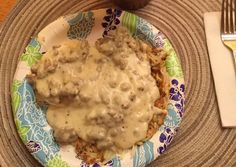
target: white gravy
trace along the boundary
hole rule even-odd
[[[46,80],[53,80],[59,83],[63,83],[64,81],[77,80],[80,86],[75,100],[71,102],[69,101],[65,104],[60,106],[50,105],[47,112],[47,120],[54,130],[54,135],[59,142],[69,142],[76,141],[76,138],[79,137],[88,142],[97,144],[98,149],[112,151],[122,150],[130,148],[138,142],[146,138],[148,124],[154,114],[162,111],[154,107],[155,100],[159,98],[159,90],[153,77],[151,76],[150,65],[147,59],[140,60],[129,47],[122,53],[117,53],[109,56],[99,53],[95,47],[90,47],[88,56],[85,61],[76,61],[69,63],[60,65],[55,72],[42,79],[37,81],[37,85],[41,87],[47,86]],[[121,68],[118,59],[127,61],[126,68]],[[77,48],[70,47],[72,50]],[[60,50],[63,51],[63,45]],[[69,44],[64,50],[70,46]],[[56,87],[53,91],[57,91]]]

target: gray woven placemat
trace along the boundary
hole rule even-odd
[[[224,129],[221,127],[216,99],[213,81],[210,68],[204,32],[203,17],[203,13],[209,11],[216,11],[220,10],[220,0],[152,0],[148,6],[141,10],[134,12],[136,13],[149,21],[165,33],[172,43],[180,56],[185,75],[186,89],[186,113],[178,133],[173,142],[165,153],[149,166],[167,167],[200,166],[208,167],[210,166],[219,167],[236,167],[236,129]],[[0,166],[8,167],[40,166],[28,152],[18,137],[12,115],[10,103],[10,86],[18,60],[19,55],[23,52],[25,47],[29,41],[31,36],[35,35],[45,26],[60,16],[82,10],[97,9],[111,6],[110,0],[21,0],[11,13],[6,22],[2,24],[0,35],[0,61],[1,65],[0,78],[0,104],[1,108],[0,113]]]

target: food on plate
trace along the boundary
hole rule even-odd
[[[48,104],[47,117],[47,121],[54,131],[54,137],[58,142],[63,144],[74,143],[76,151],[79,157],[89,163],[97,162],[101,162],[111,157],[115,154],[120,154],[124,151],[141,144],[153,136],[162,124],[167,113],[166,109],[167,107],[169,84],[165,66],[165,59],[167,55],[161,48],[153,48],[144,42],[131,36],[125,28],[119,28],[108,36],[97,40],[94,46],[90,44],[85,40],[69,40],[64,42],[59,45],[54,46],[45,53],[41,60],[36,63],[31,69],[31,74],[27,76],[28,80],[33,85],[37,100],[39,104],[45,103]]]

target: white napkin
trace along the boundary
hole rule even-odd
[[[236,127],[236,76],[233,62],[233,57],[231,51],[223,45],[220,35],[220,28],[221,12],[211,12],[209,13],[205,13],[204,16],[205,29],[208,48],[211,66],[214,80],[217,97],[220,114],[221,118],[222,126],[225,127]]]

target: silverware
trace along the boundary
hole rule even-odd
[[[224,44],[225,45],[233,52],[234,64],[236,69],[236,0],[223,0],[222,5],[221,25],[221,38]]]

